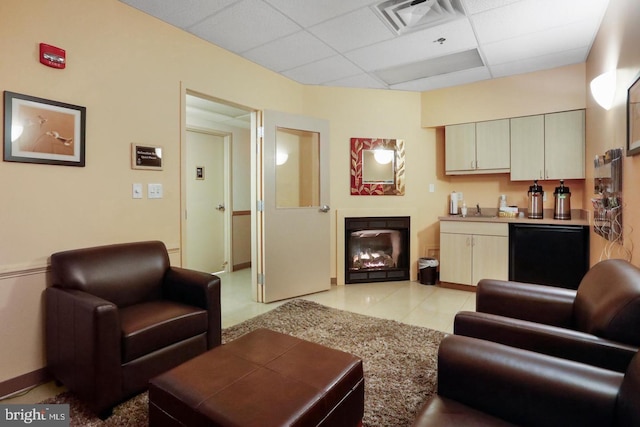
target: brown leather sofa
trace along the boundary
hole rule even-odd
[[[420,410],[413,424],[414,427],[488,426],[495,427],[515,426],[574,427],[628,427],[640,425],[640,356],[634,356],[625,374],[589,365],[473,338],[451,335],[442,340],[438,357],[438,394],[429,399]]]
[[[532,284],[484,279],[478,283],[476,298],[476,312],[459,312],[454,319],[454,333],[487,340],[624,372],[640,345],[640,270],[624,260],[612,259],[595,264],[583,278],[577,290]]]
[[[149,379],[206,351],[221,344],[220,279],[213,275],[170,266],[168,254],[165,245],[157,240],[80,249],[56,253],[51,256],[51,273],[52,285],[45,290],[46,321],[46,352],[48,368],[54,378],[76,394],[93,411],[104,418],[110,415],[113,406],[123,400],[146,389]]]

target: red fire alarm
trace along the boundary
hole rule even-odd
[[[40,62],[45,65],[51,67],[59,69],[64,69],[66,65],[66,54],[65,50],[44,43],[40,43]]]

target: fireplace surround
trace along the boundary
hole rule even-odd
[[[406,216],[398,216],[394,217],[345,217],[345,284],[390,281],[410,280],[410,253],[409,249],[410,217]]]

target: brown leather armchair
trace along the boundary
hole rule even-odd
[[[640,425],[640,355],[633,358],[625,374],[577,362],[473,338],[451,335],[442,340],[438,356],[438,394],[429,399],[420,410],[413,424],[414,427],[488,426],[497,427],[513,426],[578,427],[628,427]]]
[[[483,279],[478,284],[476,299],[476,312],[459,312],[454,319],[454,333],[488,340],[619,371],[623,373],[640,346],[640,269],[623,260],[612,259],[598,263],[589,270],[576,290],[524,283]]]
[[[213,275],[170,266],[165,244],[156,240],[80,249],[56,253],[51,256],[52,286],[45,289],[46,323],[46,351],[48,368],[52,375],[87,404],[90,409],[102,417],[109,416],[114,405],[125,399],[146,389],[149,379],[206,351],[221,344],[220,279]]]

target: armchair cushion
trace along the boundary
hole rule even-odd
[[[207,314],[205,310],[165,300],[158,300],[125,307],[119,311],[122,331],[122,361],[125,363],[164,347],[207,332]]]

